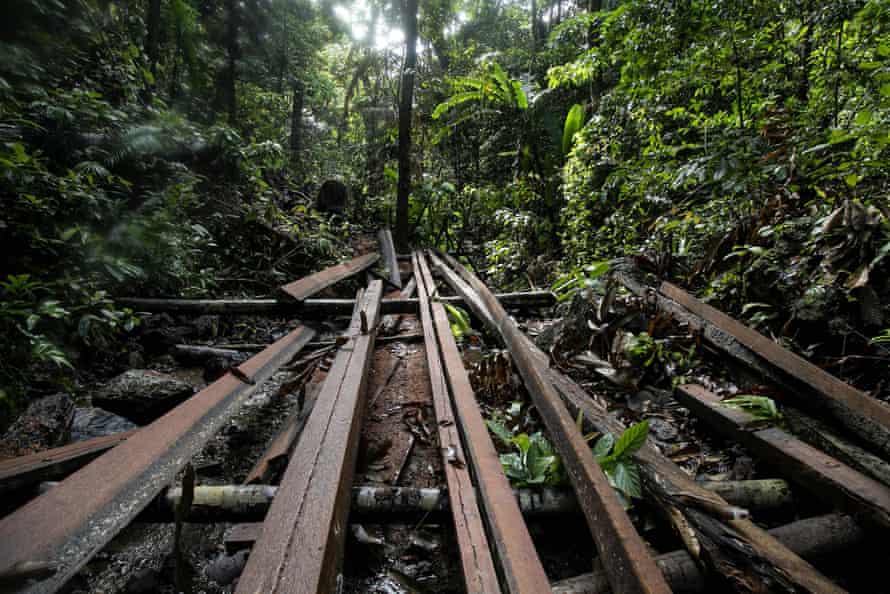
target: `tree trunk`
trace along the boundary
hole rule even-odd
[[[149,64],[149,70],[154,78],[157,74],[157,64],[159,57],[161,9],[161,0],[149,0],[146,22],[147,30],[144,50]],[[146,103],[151,102],[153,88],[156,83],[147,81],[143,93],[143,98]]]
[[[402,78],[399,117],[399,145],[398,149],[399,165],[399,173],[397,191],[396,222],[396,242],[398,251],[405,252],[409,250],[409,196],[411,188],[411,125],[414,81],[416,62],[417,22],[418,0],[406,0],[403,13],[403,26],[406,38],[406,52]]]
[[[290,144],[291,160],[294,167],[300,167],[300,154],[302,142],[302,117],[304,98],[304,88],[302,82],[298,81],[294,83],[293,90]]]
[[[237,125],[236,68],[239,50],[238,43],[238,0],[226,0],[227,21],[226,26],[226,51],[227,57],[222,76],[220,93],[222,93],[223,101],[227,113],[229,125],[233,126]]]

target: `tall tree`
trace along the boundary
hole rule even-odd
[[[400,251],[407,251],[409,246],[409,196],[411,188],[411,128],[414,84],[416,62],[417,24],[418,0],[405,0],[403,7],[403,26],[406,42],[405,62],[403,67],[399,114],[399,130],[398,165],[399,173],[397,191],[396,220],[396,245]]]

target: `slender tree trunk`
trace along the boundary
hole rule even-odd
[[[411,128],[414,80],[416,64],[417,22],[418,0],[405,0],[403,15],[403,27],[406,39],[406,53],[402,78],[399,114],[399,145],[398,149],[399,165],[399,173],[397,191],[396,220],[396,246],[398,250],[404,252],[408,251],[410,230],[408,218],[409,210],[409,196],[411,188]]]
[[[531,0],[531,12],[530,16],[531,34],[531,58],[532,64],[534,64],[536,57],[538,42],[538,28],[537,23],[538,19],[537,0]]]
[[[304,100],[304,88],[302,82],[296,81],[293,86],[290,145],[291,159],[292,163],[296,168],[300,168],[300,154],[302,142],[302,116]]]
[[[149,0],[146,22],[147,31],[144,49],[152,77],[156,79],[157,71],[157,64],[159,56],[161,17],[161,0]],[[143,100],[147,103],[151,102],[155,80],[150,83],[147,82],[143,91]]]
[[[236,69],[239,49],[238,42],[238,0],[226,0],[227,18],[226,46],[227,52],[227,59],[224,74],[222,78],[225,106],[228,116],[228,123],[232,126],[237,125]]]

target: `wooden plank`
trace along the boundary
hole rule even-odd
[[[381,326],[381,333],[385,336],[397,331],[402,318],[400,314],[389,314],[384,317]],[[406,299],[411,298],[416,289],[416,280],[412,277],[400,292],[400,299]]]
[[[516,500],[480,411],[459,350],[452,334],[446,310],[440,301],[430,304],[435,333],[442,356],[445,374],[451,388],[453,403],[466,446],[467,462],[473,473],[494,548],[504,579],[505,590],[514,594],[521,593],[535,594],[549,592],[549,582]],[[435,292],[435,285],[424,256],[418,252],[416,256],[423,279],[423,287],[419,293],[431,297]],[[415,273],[419,272],[417,263]]]
[[[890,528],[890,488],[860,473],[777,427],[757,429],[758,424],[751,414],[722,405],[719,397],[699,385],[688,384],[678,387],[675,393],[677,400],[719,431],[740,442],[758,456],[767,461],[791,481],[804,486],[821,498],[854,515],[857,519],[885,528]]]
[[[687,547],[709,569],[711,574],[725,581],[723,586],[739,590],[800,592],[843,592],[815,569],[746,518],[730,519],[734,508],[719,496],[706,490],[648,442],[635,456],[643,481],[643,488],[647,497],[684,538]],[[620,435],[626,427],[609,413],[605,403],[597,401],[571,379],[549,366],[549,357],[524,336],[526,347],[555,387],[574,418],[582,414],[585,430]],[[456,273],[436,259],[437,266],[450,286],[458,293],[472,293],[465,279],[469,273],[459,267]],[[467,302],[477,315],[490,327],[494,323],[491,314],[477,298]],[[702,508],[711,511],[701,514]]]
[[[295,315],[301,318],[313,318],[337,315],[349,315],[354,307],[354,299],[307,299],[301,302],[289,300],[263,299],[213,299],[120,298],[116,302],[123,307],[127,307],[139,312],[164,312],[199,315],[208,314],[242,314]],[[552,307],[556,302],[554,294],[548,290],[497,294],[498,298],[506,308],[527,309]],[[409,298],[383,299],[381,309],[381,314],[418,314],[418,300]],[[441,298],[444,302],[458,304],[462,302],[460,297],[447,296]]]
[[[237,592],[241,594],[272,593],[304,594],[335,591],[339,565],[341,561],[349,510],[350,494],[357,456],[366,384],[380,311],[383,284],[375,280],[357,301],[356,311],[347,332],[348,340],[339,350],[283,477],[281,485],[266,517],[262,535],[256,544],[238,584]]]
[[[612,587],[615,592],[629,593],[656,592],[670,592],[668,585],[655,563],[645,544],[628,517],[612,487],[591,454],[589,446],[561,401],[558,393],[542,371],[540,359],[531,354],[522,333],[487,287],[473,275],[464,269],[465,278],[476,295],[466,293],[462,295],[469,306],[481,302],[494,322],[493,330],[498,334],[506,345],[547,428],[548,434],[561,456],[581,507],[584,513]],[[451,266],[461,266],[453,258],[443,255]]]
[[[428,372],[431,381],[433,405],[437,423],[437,432],[455,532],[463,573],[466,592],[499,594],[501,591],[475,490],[465,461],[466,457],[450,401],[449,388],[437,342],[429,302],[431,278],[421,258],[415,252],[414,273],[417,282],[421,321],[423,330]]]
[[[378,236],[380,251],[382,255],[384,264],[387,270],[387,278],[391,284],[400,289],[402,288],[402,281],[396,252],[394,246],[392,235],[390,229],[386,228],[379,231]]]
[[[45,481],[58,481],[86,465],[91,461],[135,434],[139,429],[129,431],[107,436],[103,436],[28,455],[0,461],[0,494],[6,493],[36,486]]]
[[[229,373],[66,479],[57,486],[0,520],[0,576],[23,563],[36,562],[51,564],[56,571],[43,579],[9,590],[34,594],[55,592],[141,511],[145,508],[237,410],[244,401],[283,364],[287,362],[312,338],[314,331],[301,326],[237,368],[252,384]]]
[[[820,405],[848,428],[852,433],[865,439],[881,450],[886,455],[890,455],[890,407],[844,382],[720,311],[702,302],[671,283],[663,282],[659,290],[661,294],[681,305],[714,326],[776,367],[789,377],[810,389],[813,396],[819,400]]]
[[[297,301],[302,301],[339,281],[354,275],[370,267],[380,258],[378,253],[370,253],[325,269],[321,271],[288,284],[281,287],[281,291],[287,296]]]

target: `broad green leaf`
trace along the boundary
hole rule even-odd
[[[597,459],[605,459],[609,454],[615,442],[614,436],[610,433],[606,433],[598,439],[592,450],[593,456]]]
[[[568,155],[573,145],[575,134],[583,128],[584,118],[584,106],[580,104],[575,104],[570,109],[565,120],[562,141],[562,146],[563,156]]]
[[[629,427],[624,431],[615,444],[612,457],[618,460],[632,455],[644,445],[648,435],[649,425],[648,420],[644,420]]]

